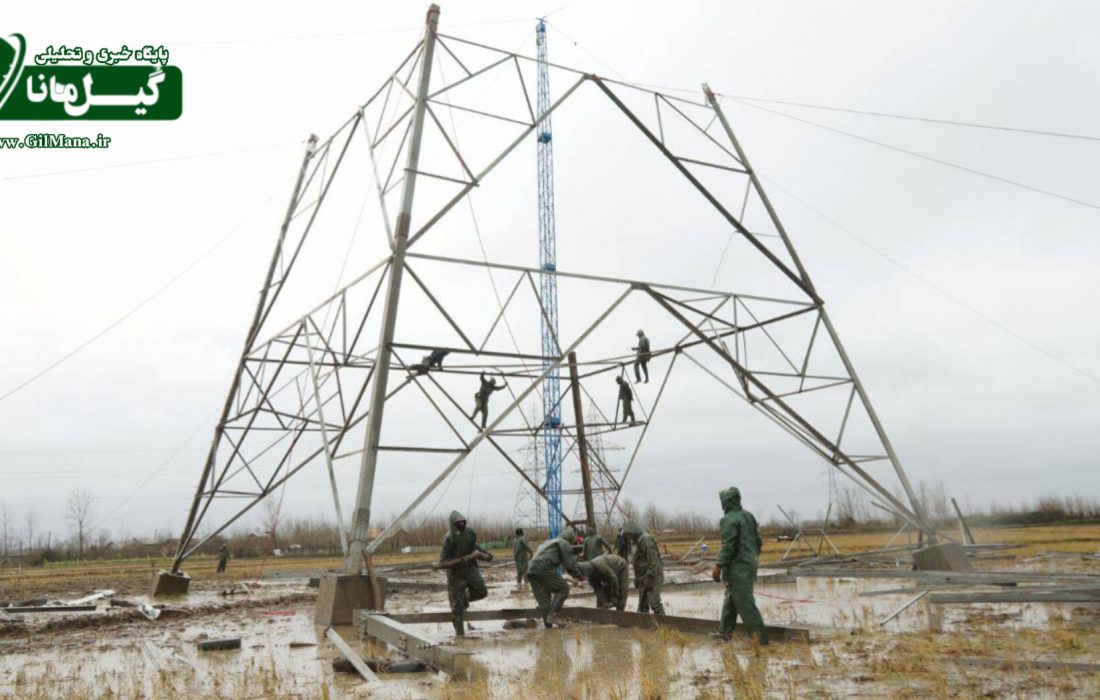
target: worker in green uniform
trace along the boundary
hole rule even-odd
[[[521,592],[523,589],[523,585],[526,575],[529,561],[533,551],[525,540],[523,528],[517,528],[515,531],[515,537],[513,545],[514,560],[516,568],[516,575],[517,587]]]
[[[492,377],[488,377],[484,371],[480,373],[480,383],[478,391],[475,394],[475,409],[469,418],[476,423],[477,414],[481,413],[481,429],[485,431],[487,420],[488,404],[491,394],[507,387],[507,381],[502,378],[502,382],[498,385]]]
[[[636,353],[636,358],[634,364],[634,370],[637,384],[642,382],[642,371],[645,375],[645,383],[649,383],[648,363],[652,356],[649,339],[645,335],[642,329],[637,331],[638,344],[632,348]]]
[[[217,574],[226,573],[227,564],[230,557],[230,553],[226,543],[219,546],[218,555]]]
[[[571,548],[575,535],[574,530],[570,527],[565,527],[557,537],[545,542],[537,549],[528,566],[527,576],[537,603],[539,611],[547,628],[565,625],[554,616],[563,606],[569,592],[569,585],[557,570],[563,566],[569,574],[577,579],[583,578]]]
[[[628,521],[624,526],[624,533],[634,547],[632,561],[635,577],[635,585],[639,590],[638,612],[647,613],[651,611],[659,615],[665,614],[660,594],[660,587],[663,582],[663,566],[659,549],[654,537],[642,529],[640,525],[633,521]]]
[[[439,566],[447,568],[447,584],[453,624],[456,635],[461,636],[465,634],[464,613],[470,602],[484,599],[488,593],[478,566],[478,555],[484,551],[477,542],[477,536],[473,529],[467,526],[466,517],[457,511],[451,511],[449,518],[449,531],[443,540]]]
[[[721,540],[721,549],[712,572],[712,578],[716,581],[722,580],[726,583],[718,637],[727,641],[734,630],[738,614],[752,636],[761,644],[768,644],[767,632],[761,615],[755,603],[753,592],[753,585],[757,575],[758,555],[762,548],[762,540],[756,519],[751,513],[742,508],[740,491],[735,486],[719,492],[720,500],[724,513],[719,525]]]
[[[615,553],[624,559],[629,559],[630,553],[630,544],[625,535],[621,526],[616,534]]]
[[[582,544],[581,557],[584,561],[591,561],[602,554],[613,552],[610,545],[594,528],[586,530]]]
[[[625,559],[611,553],[598,556],[587,562],[583,562],[578,565],[581,572],[589,582],[596,594],[597,608],[607,608],[614,607],[620,611],[625,610],[629,589],[629,580],[628,565]]]

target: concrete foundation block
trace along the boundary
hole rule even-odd
[[[928,546],[915,551],[913,555],[915,569],[923,571],[950,571],[965,572],[974,570],[972,562],[967,556],[963,547],[957,543],[941,543]]]
[[[381,599],[376,601],[370,577],[365,575],[342,575],[332,574],[321,577],[319,582],[314,624],[318,626],[349,625],[355,623],[354,610],[384,610],[386,586],[386,578],[378,577],[379,591]]]
[[[174,573],[170,571],[160,571],[155,575],[152,596],[156,597],[169,596],[178,596],[187,594],[189,589],[190,577],[184,573]]]

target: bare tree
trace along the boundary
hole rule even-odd
[[[11,516],[6,504],[0,502],[0,545],[2,558],[6,560],[9,554],[9,529],[11,522]]]
[[[76,531],[78,547],[78,558],[84,558],[85,532],[90,523],[95,498],[91,492],[83,488],[73,488],[68,497],[66,507],[66,519],[71,522]]]
[[[261,525],[265,534],[269,537],[270,546],[273,550],[278,547],[277,532],[279,521],[280,504],[275,498],[267,498],[262,502],[263,510],[261,516]]]
[[[35,548],[35,544],[34,540],[37,517],[33,510],[29,509],[25,512],[24,519],[24,525],[26,534],[27,550],[29,555]]]

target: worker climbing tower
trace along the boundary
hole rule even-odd
[[[548,113],[551,107],[546,44],[546,24],[544,19],[539,19],[536,32],[538,75],[537,106],[541,126],[537,131],[538,212],[539,220],[539,256],[541,296],[544,312],[541,326],[543,363],[544,370],[550,367],[550,358],[562,354],[558,345],[558,302],[556,268],[556,249],[553,160],[551,118]],[[550,369],[543,383],[543,463],[546,475],[545,490],[548,497],[547,522],[550,537],[556,537],[562,526],[561,434],[560,379],[558,367]]]

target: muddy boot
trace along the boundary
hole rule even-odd
[[[712,633],[708,636],[718,642],[723,643],[731,641],[731,634],[718,632],[716,633]]]
[[[460,637],[465,635],[464,622],[461,620],[454,620],[453,624],[455,632],[455,635]]]
[[[562,628],[568,627],[568,623],[563,620],[553,613],[551,613],[545,618],[544,623],[547,628],[557,627]]]

